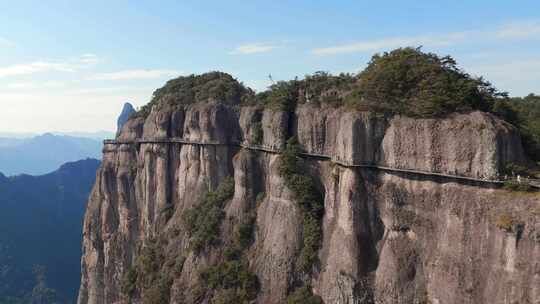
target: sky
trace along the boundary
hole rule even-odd
[[[423,46],[423,50],[453,56],[461,67],[472,75],[483,76],[501,90],[517,96],[540,92],[540,1],[479,0],[459,1],[391,1],[300,0],[246,1],[235,0],[219,1],[190,0],[180,1],[53,1],[0,1],[0,132],[21,132],[28,133],[113,131],[123,103],[129,101],[137,108],[148,102],[154,90],[173,77],[216,70],[227,72],[259,92],[270,84],[269,75],[275,80],[286,80],[318,71],[357,73],[365,67],[373,54],[407,46]]]

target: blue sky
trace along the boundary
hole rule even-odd
[[[453,55],[465,70],[475,75],[483,75],[500,89],[517,96],[540,91],[540,1],[322,1],[201,1],[0,1],[0,132],[93,131],[114,129],[115,120],[124,101],[130,101],[139,107],[148,101],[153,90],[174,76],[216,70],[227,71],[254,89],[263,90],[268,84],[269,73],[276,79],[289,79],[320,70],[334,72],[357,72],[363,69],[374,53],[399,47],[424,45],[424,50]]]

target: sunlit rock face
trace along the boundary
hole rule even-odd
[[[79,297],[79,304],[140,303],[144,296],[138,288],[130,301],[122,294],[122,281],[126,273],[136,262],[142,241],[158,238],[164,240],[161,244],[167,257],[184,256],[183,267],[174,276],[170,291],[170,303],[208,303],[209,299],[196,294],[195,284],[202,269],[223,259],[224,247],[232,237],[232,225],[251,213],[255,218],[254,238],[245,255],[249,269],[257,275],[260,285],[256,303],[285,303],[287,296],[299,278],[311,282],[312,291],[328,303],[536,303],[540,300],[540,224],[538,217],[540,202],[537,196],[515,194],[480,183],[339,165],[327,159],[305,158],[306,169],[323,195],[325,212],[322,222],[323,237],[318,264],[309,278],[303,278],[294,268],[302,240],[302,216],[291,192],[279,172],[279,155],[240,148],[237,143],[252,144],[257,123],[263,128],[259,145],[280,150],[290,136],[296,136],[306,152],[325,155],[344,164],[367,164],[487,179],[495,178],[505,164],[525,162],[519,137],[513,127],[488,114],[477,112],[453,115],[444,119],[415,119],[403,117],[384,117],[378,114],[300,104],[294,113],[251,107],[234,107],[217,104],[198,104],[189,106],[153,109],[147,117],[135,117],[126,122],[118,136],[119,140],[183,138],[193,141],[218,142],[225,145],[188,145],[176,143],[105,144],[103,159],[85,216],[82,267],[83,273]],[[228,176],[234,178],[234,196],[224,205],[225,219],[221,226],[220,243],[197,254],[189,250],[187,233],[182,224],[185,212],[198,204],[205,192],[215,189]],[[520,227],[506,231],[497,226],[497,218],[510,214]],[[173,210],[167,217],[163,210]]]

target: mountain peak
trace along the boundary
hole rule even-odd
[[[130,102],[126,102],[123,107],[122,111],[119,117],[118,116],[117,127],[117,134],[120,132],[123,126],[128,120],[131,115],[136,112],[133,106]]]

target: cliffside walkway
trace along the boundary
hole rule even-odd
[[[389,167],[377,165],[372,163],[364,163],[360,164],[352,163],[343,160],[335,159],[330,155],[314,153],[304,152],[300,156],[315,158],[323,160],[327,160],[344,167],[359,168],[365,168],[390,172],[420,175],[427,176],[435,176],[439,177],[466,181],[500,185],[504,184],[505,180],[495,180],[476,178],[472,177],[427,171]],[[104,140],[103,143],[107,145],[156,144],[165,144],[175,143],[199,146],[235,146],[250,150],[274,154],[280,154],[283,150],[261,145],[249,145],[239,142],[232,142],[226,143],[214,141],[197,141],[180,138],[165,138],[163,139],[147,139],[125,140]],[[540,180],[529,180],[529,185],[535,188],[540,188]]]

